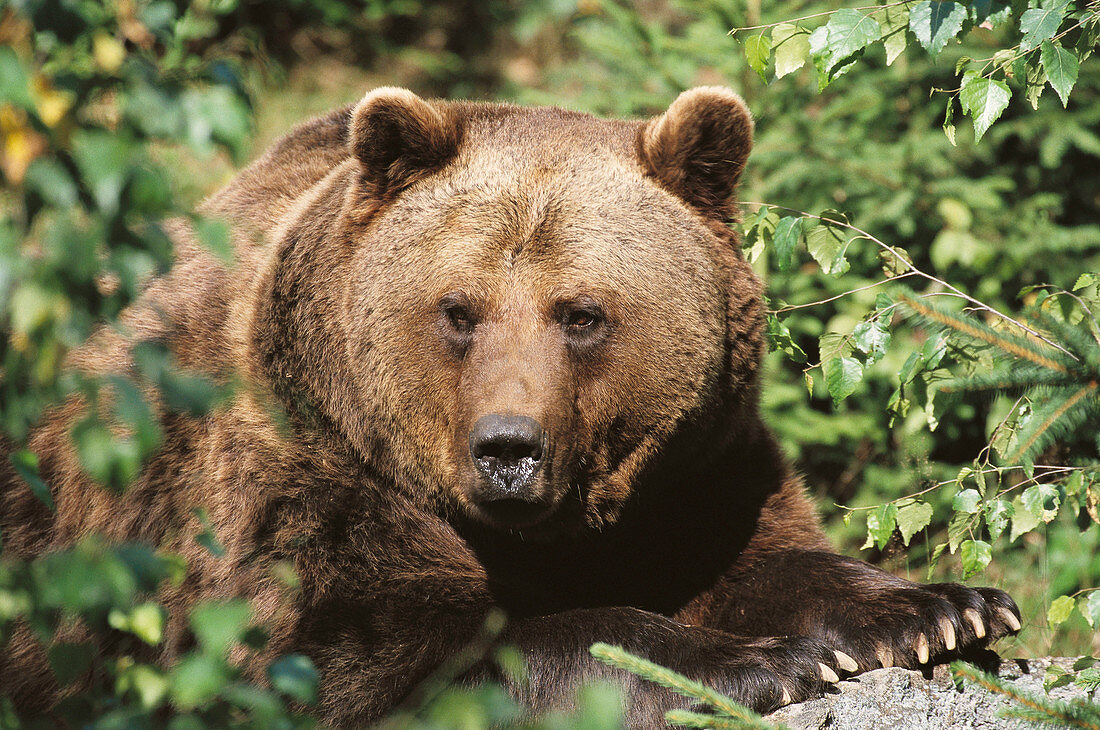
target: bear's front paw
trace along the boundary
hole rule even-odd
[[[736,640],[734,646],[726,646],[700,659],[693,668],[692,674],[705,684],[758,712],[766,713],[786,704],[819,697],[844,674],[856,671],[857,663],[853,658],[824,641],[808,637],[791,636]]]
[[[931,663],[938,663],[971,649],[982,647],[1005,636],[1017,633],[1021,629],[1020,611],[1008,593],[992,588],[972,588],[955,583],[924,585],[900,581],[901,585],[881,590],[872,598],[856,602],[844,609],[836,621],[826,621],[825,639],[855,659],[861,671],[890,666],[914,668]]]

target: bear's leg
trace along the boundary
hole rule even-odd
[[[518,648],[526,660],[527,674],[520,680],[501,673],[486,659],[461,676],[465,684],[499,681],[534,715],[572,706],[578,688],[590,680],[609,680],[623,687],[628,727],[662,727],[664,714],[669,709],[691,706],[691,701],[627,672],[606,666],[592,658],[588,648],[597,641],[617,645],[704,683],[759,712],[767,712],[787,702],[818,696],[843,671],[836,654],[826,643],[809,637],[745,638],[706,628],[687,626],[660,615],[627,607],[581,609],[511,621],[496,642]],[[422,613],[414,624],[399,626],[388,636],[364,628],[325,620],[326,640],[299,648],[313,658],[323,678],[322,720],[336,727],[363,726],[393,709],[395,703],[413,710],[421,699],[417,688],[443,664],[475,642],[481,618],[469,612],[466,620],[453,613],[447,619]]]
[[[677,617],[740,635],[757,636],[801,635],[817,638],[854,659],[860,672],[889,665],[912,668],[931,662],[938,662],[1020,630],[1020,610],[1005,592],[992,588],[972,588],[954,583],[922,585],[902,579],[861,561],[827,552],[803,550],[779,550],[757,557],[750,566],[734,570],[708,594],[699,598]]]
[[[582,682],[608,678],[623,685],[627,699],[626,716],[628,727],[663,727],[663,715],[669,709],[692,706],[692,702],[658,685],[596,662],[587,650],[595,641],[613,644],[697,680],[758,711],[767,712],[783,704],[818,696],[843,672],[842,661],[827,642],[808,637],[743,637],[707,628],[682,624],[661,615],[633,608],[611,607],[572,610],[552,615],[516,620],[505,630],[500,642],[518,647],[526,657],[528,669],[527,681],[518,684],[502,678],[520,701],[536,713],[569,704]]]

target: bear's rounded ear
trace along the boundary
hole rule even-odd
[[[637,141],[638,154],[647,171],[673,193],[706,213],[723,218],[730,214],[729,201],[744,166],[752,145],[753,121],[741,97],[729,89],[721,87],[699,87],[682,92],[665,113],[651,120],[641,128]]]
[[[394,195],[418,180],[443,166],[456,152],[460,135],[458,125],[448,118],[440,108],[405,89],[384,86],[367,94],[353,110],[350,123],[350,148],[362,165],[364,181],[373,188],[368,192],[379,198]]]

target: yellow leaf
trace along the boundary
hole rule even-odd
[[[113,73],[117,71],[124,61],[126,54],[125,46],[111,35],[101,30],[94,35],[92,53],[96,66],[107,73]]]
[[[56,89],[48,78],[39,75],[34,78],[32,84],[32,92],[39,118],[47,126],[52,128],[59,123],[73,106],[74,96],[69,92]]]
[[[7,104],[0,107],[0,169],[9,181],[16,185],[21,184],[29,164],[46,149],[46,142],[44,138],[27,125],[26,115]]]

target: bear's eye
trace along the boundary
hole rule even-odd
[[[595,312],[582,310],[572,311],[568,316],[565,323],[567,328],[574,331],[580,331],[589,329],[598,324],[599,315]]]
[[[444,309],[445,314],[453,328],[461,332],[468,332],[473,329],[474,324],[472,316],[467,308],[460,305],[452,305]]]
[[[472,334],[477,324],[477,319],[465,296],[459,293],[452,293],[442,298],[439,305],[442,322],[447,338],[464,344]]]
[[[606,320],[603,310],[596,302],[586,297],[559,305],[557,312],[559,322],[572,345],[586,349],[590,349],[600,343],[605,337],[607,333]]]

